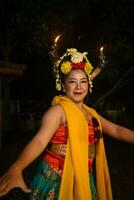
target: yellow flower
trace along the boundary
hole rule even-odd
[[[71,62],[67,61],[65,63],[64,61],[61,65],[61,72],[64,74],[66,74],[70,72],[72,67],[71,64]]]
[[[90,63],[86,63],[84,69],[84,70],[88,76],[92,71],[93,69],[93,67]]]

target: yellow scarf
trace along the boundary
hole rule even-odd
[[[92,200],[88,171],[88,125],[87,120],[84,115],[74,102],[69,99],[65,96],[55,96],[52,102],[52,105],[60,104],[64,110],[66,114],[69,133],[69,137],[68,141],[64,167],[60,189],[59,200]],[[111,187],[108,168],[107,163],[104,146],[103,139],[104,138],[100,138],[96,145],[96,169],[97,185],[97,189],[99,200],[112,200],[112,196]],[[94,116],[99,121],[100,129],[101,127],[100,121],[97,114],[95,110],[90,108],[83,104],[84,108]]]

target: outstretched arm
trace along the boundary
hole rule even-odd
[[[99,115],[102,126],[103,132],[109,136],[110,136],[116,139],[127,142],[132,143],[134,143],[134,131],[119,125],[112,122],[106,119]]]
[[[33,139],[28,144],[24,149],[17,160],[16,160],[6,173],[0,179],[0,197],[4,195],[9,192],[9,191],[15,187],[19,187],[25,192],[30,192],[30,191],[25,184],[23,179],[22,172],[24,168],[25,168],[41,154],[47,145],[53,135],[60,124],[62,120],[63,111],[60,105],[56,105],[48,110],[43,117],[41,127],[40,129]]]
[[[31,141],[25,148],[19,157],[13,165],[12,167],[14,166],[22,170],[26,167],[40,155],[45,148],[56,130],[60,124],[61,122],[61,114],[59,106],[55,106],[55,107],[50,108],[45,114],[43,117],[40,129]]]

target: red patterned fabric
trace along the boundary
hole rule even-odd
[[[57,155],[53,153],[47,149],[44,154],[44,159],[59,175],[60,177],[62,174],[63,167],[64,165],[64,161],[65,157],[63,156]],[[63,125],[58,128],[53,136],[50,141],[50,144],[67,144],[68,134],[68,127]],[[95,144],[95,137],[93,123],[91,122],[88,123],[89,131],[89,142],[88,144],[90,148]],[[90,155],[88,161],[89,171],[92,170],[92,165],[94,157],[90,157]]]
[[[71,63],[73,69],[83,69],[84,68],[86,63],[82,61],[83,62],[75,63]]]

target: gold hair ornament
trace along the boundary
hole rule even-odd
[[[89,61],[87,57],[88,52],[82,52],[84,53],[78,52],[76,48],[73,48],[67,49],[65,53],[60,57],[58,56],[57,47],[58,47],[57,43],[59,38],[60,38],[61,34],[54,40],[54,43],[52,47],[51,47],[52,49],[49,54],[50,56],[50,58],[53,64],[53,70],[56,80],[56,88],[59,92],[61,89],[61,80],[60,73],[67,74],[73,69],[83,69],[87,75],[90,87],[90,91],[92,91],[93,84],[92,81],[100,72],[104,67],[106,62],[104,61],[106,61],[105,57],[103,53],[103,47],[101,47],[100,52],[100,57],[99,55],[100,61],[100,65],[94,70],[93,71],[93,67]],[[65,61],[63,60],[67,57],[70,57],[70,60]]]

